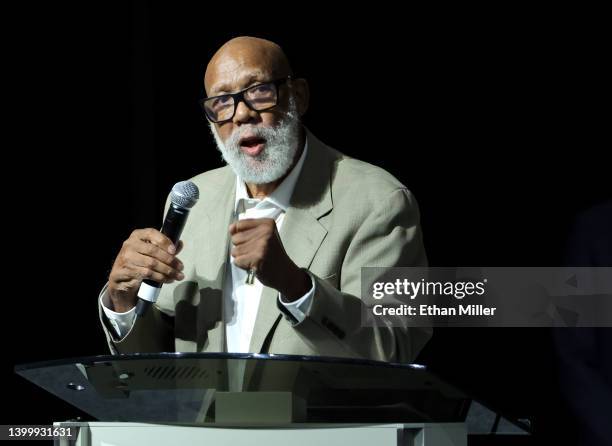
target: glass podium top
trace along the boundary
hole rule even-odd
[[[357,359],[279,355],[212,353],[160,353],[86,357],[20,365],[15,368],[16,373],[100,421],[162,422],[169,423],[209,423],[233,420],[227,413],[262,412],[252,420],[267,420],[265,413],[272,414],[270,420],[281,420],[284,412],[289,413],[288,422],[324,423],[365,422],[443,422],[464,421],[470,404],[468,395],[437,377],[424,366],[417,364],[395,364]]]

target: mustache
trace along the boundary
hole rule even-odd
[[[267,141],[274,137],[280,126],[273,127],[266,127],[251,125],[242,126],[234,130],[225,142],[225,146],[233,150],[238,150],[240,147],[240,142],[245,136],[260,138]]]

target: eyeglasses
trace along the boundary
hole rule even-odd
[[[279,86],[292,78],[289,76],[282,79],[267,82],[254,85],[236,93],[220,95],[201,100],[201,105],[206,116],[210,121],[217,124],[226,122],[234,118],[237,106],[240,102],[244,102],[247,107],[255,111],[262,111],[270,109],[277,105],[279,96],[278,92]]]

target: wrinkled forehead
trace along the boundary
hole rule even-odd
[[[268,81],[274,78],[272,71],[263,67],[255,65],[249,65],[243,64],[230,67],[216,71],[206,83],[206,89],[209,97],[221,94],[236,92],[256,83]]]
[[[241,90],[255,83],[273,80],[290,74],[280,72],[284,71],[278,61],[278,55],[264,49],[232,49],[215,55],[208,65],[204,79],[207,96],[213,96],[225,93],[229,93]]]

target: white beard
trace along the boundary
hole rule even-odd
[[[293,163],[299,148],[300,122],[294,97],[290,97],[288,111],[276,127],[268,127],[256,126],[249,124],[241,125],[235,129],[225,142],[222,141],[214,125],[209,123],[210,128],[223,159],[244,182],[255,184],[264,184],[274,182],[287,174]],[[256,156],[249,156],[241,150],[239,141],[246,133],[266,140],[264,149]]]

